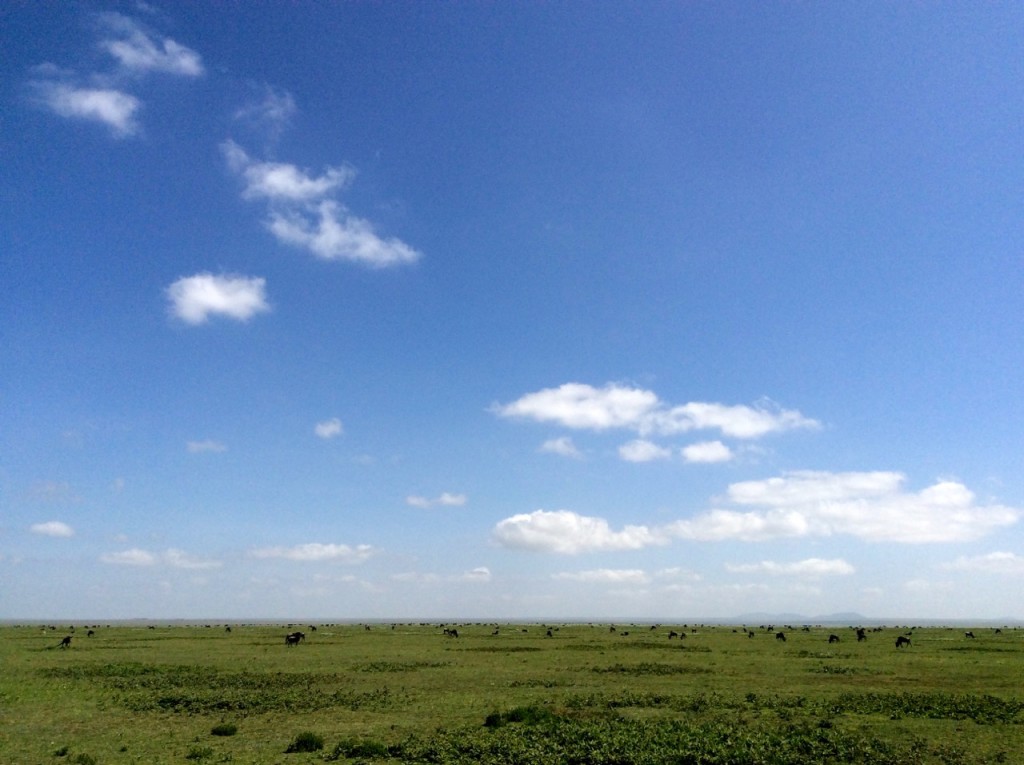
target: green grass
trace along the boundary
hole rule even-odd
[[[962,629],[916,629],[911,648],[895,649],[896,628],[870,634],[859,644],[851,631],[832,628],[788,631],[785,644],[760,630],[753,639],[728,627],[702,627],[682,640],[667,640],[671,624],[652,630],[641,624],[612,634],[606,625],[563,624],[548,638],[540,625],[489,625],[458,624],[459,638],[445,637],[439,624],[394,626],[322,625],[299,646],[285,647],[286,626],[182,627],[101,627],[88,639],[81,628],[69,650],[55,649],[63,633],[32,627],[0,627],[0,763],[318,763],[323,761],[398,763],[546,763],[671,764],[874,763],[945,765],[1024,762],[1024,631],[974,629],[977,639],[965,640]],[[833,631],[842,637],[840,644],[826,642]]]

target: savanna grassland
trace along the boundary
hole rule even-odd
[[[975,628],[973,640],[960,629],[933,628],[869,630],[861,642],[850,627],[783,628],[710,626],[599,624],[403,624],[234,626],[105,626],[47,629],[40,625],[0,627],[0,763],[70,765],[121,763],[294,763],[349,762],[515,764],[528,763],[675,763],[1024,763],[1024,630]],[[306,633],[305,641],[286,646],[284,636],[297,629]],[[896,649],[895,639],[910,632],[911,646]],[[64,635],[74,635],[69,648],[58,647]]]

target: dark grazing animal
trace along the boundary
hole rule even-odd
[[[974,639],[975,637],[973,631],[968,631],[964,633],[966,638]]]
[[[828,640],[829,644],[841,642],[840,641],[840,637],[834,634],[830,634]]]
[[[776,640],[784,642],[786,641],[786,636],[784,632],[777,632],[775,635]]]
[[[305,639],[305,633],[298,631],[285,635],[285,642],[286,646],[295,646]]]
[[[856,633],[858,642],[865,641],[867,640],[866,636],[865,629],[861,627],[856,629]]]
[[[895,645],[896,648],[901,648],[905,646],[911,646],[911,639],[905,636],[901,635],[896,638]]]
[[[59,645],[60,648],[65,648],[70,647],[72,638],[73,637],[69,635],[64,637],[61,641]]]

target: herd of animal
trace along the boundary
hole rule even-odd
[[[285,634],[284,641],[285,646],[297,646],[306,640],[306,633],[298,630]],[[773,633],[776,640],[780,642],[787,642],[785,630],[776,630],[775,625],[761,625],[761,630],[769,634]],[[895,647],[898,649],[911,646],[912,630],[896,636]],[[850,627],[854,632],[858,643],[868,640],[868,630],[863,627]],[[682,631],[669,630],[668,639],[685,639],[688,625],[684,625]],[[446,638],[459,638],[459,633],[457,628],[440,625]],[[65,635],[56,646],[62,649],[71,648],[72,635]],[[829,644],[840,643],[840,635],[830,632],[827,639]],[[628,637],[630,633],[626,631],[619,632],[614,625],[609,628],[609,632],[618,634],[623,637]],[[742,630],[748,638],[755,638],[754,630],[743,627]],[[544,626],[546,637],[553,637],[553,630],[559,629]],[[963,633],[966,639],[976,639],[974,632],[970,630]],[[88,629],[86,636],[91,638],[96,634],[94,629]],[[56,631],[56,626],[43,627],[44,631]],[[883,627],[875,627],[871,631],[877,633],[883,632]],[[309,625],[308,630],[314,633],[317,629],[316,625]],[[998,635],[1002,633],[1001,628],[994,628],[993,634]],[[808,633],[812,630],[808,625],[800,629]],[[498,635],[500,628],[496,626],[491,634]],[[698,633],[697,627],[689,628],[692,634]],[[651,625],[650,631],[658,630],[658,625]],[[227,624],[225,631],[230,633],[233,629]],[[791,625],[785,625],[785,629],[795,631]],[[364,625],[366,630],[371,630],[370,625]],[[524,627],[521,632],[528,632]],[[73,632],[75,627],[68,628]],[[148,629],[156,629],[153,625]],[[734,633],[739,631],[733,628]]]

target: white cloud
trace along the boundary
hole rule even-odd
[[[156,39],[136,21],[117,13],[106,13],[101,15],[101,22],[110,35],[99,42],[100,47],[116,59],[124,69],[136,73],[155,71],[191,77],[201,76],[204,71],[200,54],[168,38]]]
[[[218,561],[202,559],[188,554],[181,550],[172,548],[165,551],[161,556],[161,561],[167,565],[177,568],[193,570],[219,568],[222,564]]]
[[[557,387],[530,393],[509,404],[493,406],[493,411],[502,417],[531,419],[540,422],[553,422],[569,428],[591,430],[623,429],[634,430],[642,436],[653,434],[669,435],[699,429],[717,429],[727,436],[746,439],[757,438],[770,433],[802,428],[817,428],[820,424],[794,410],[784,410],[765,404],[757,408],[742,405],[728,406],[716,403],[693,402],[673,407],[667,406],[651,391],[610,383],[601,388],[579,383],[567,383]]]
[[[268,230],[282,243],[306,249],[321,259],[353,261],[371,267],[381,268],[415,262],[422,254],[396,238],[383,238],[376,234],[371,223],[350,213],[346,207],[327,197],[340,189],[354,177],[356,171],[346,166],[328,167],[321,176],[313,176],[292,164],[254,161],[236,142],[227,140],[221,146],[230,169],[243,177],[246,183],[243,198],[265,198],[269,204]]]
[[[257,314],[271,310],[265,296],[265,282],[263,278],[232,275],[215,275],[208,273],[201,273],[177,280],[166,289],[166,294],[171,303],[171,314],[191,325],[203,324],[212,316],[221,315],[245,322]]]
[[[734,455],[730,448],[720,441],[714,441],[695,443],[682,448],[681,452],[684,460],[690,463],[701,463],[710,464],[730,461]]]
[[[75,533],[73,528],[64,522],[58,521],[49,521],[47,522],[37,523],[30,526],[30,531],[34,533],[46,536],[64,538],[72,537]]]
[[[583,456],[569,436],[546,440],[539,448],[539,452],[556,454],[570,458],[579,459]]]
[[[618,450],[620,458],[626,461],[638,463],[667,459],[671,457],[671,450],[644,439],[636,439],[620,446]]]
[[[163,552],[153,552],[137,548],[123,551],[103,554],[100,558],[101,562],[116,565],[124,565],[145,567],[161,565],[188,570],[198,570],[218,568],[223,564],[218,561],[199,558],[178,549],[170,548]]]
[[[317,423],[314,428],[315,434],[322,439],[330,439],[338,436],[343,433],[343,427],[339,418],[332,418]]]
[[[583,516],[568,510],[549,511],[537,510],[532,513],[516,515],[498,522],[493,532],[493,539],[502,547],[566,554],[574,554],[593,551],[639,549],[651,545],[664,543],[665,539],[644,526],[626,526],[622,531],[612,531],[605,519]]]
[[[631,569],[597,569],[577,572],[563,572],[554,574],[552,578],[559,580],[564,580],[588,583],[617,584],[646,584],[650,582],[650,578],[643,570]]]
[[[842,559],[830,559],[811,558],[791,563],[777,563],[773,561],[764,561],[754,564],[726,564],[726,569],[731,573],[764,574],[776,576],[794,576],[818,578],[823,576],[848,575],[855,573],[854,567]]]
[[[327,167],[322,176],[312,176],[293,164],[255,161],[234,141],[228,140],[221,144],[230,169],[243,177],[246,182],[243,197],[249,199],[257,198],[293,202],[301,202],[320,199],[331,192],[343,186],[354,177],[354,170],[346,167]]]
[[[107,126],[115,137],[121,138],[135,135],[140,128],[135,116],[141,107],[139,99],[125,92],[110,88],[77,87],[66,83],[56,82],[35,82],[33,84],[41,104],[60,116],[68,118],[99,122]]]
[[[444,492],[437,497],[432,499],[416,495],[411,495],[406,498],[406,503],[411,506],[421,508],[428,508],[436,506],[461,506],[465,505],[468,499],[465,494],[457,494]]]
[[[783,537],[822,536],[846,534],[874,542],[930,543],[974,540],[1000,527],[1015,524],[1023,511],[999,505],[976,506],[973,494],[964,485],[950,481],[942,481],[917,493],[903,492],[904,475],[891,472],[861,472],[839,473],[802,471],[767,480],[736,483],[728,488],[727,497],[733,504],[757,507],[750,511],[716,509],[692,519],[677,521],[665,531],[683,539],[708,540],[736,539],[754,541]]]
[[[289,92],[266,85],[261,99],[238,110],[234,118],[269,132],[272,138],[276,139],[290,124],[293,117],[297,111],[295,100]],[[234,143],[229,141],[225,144]]]
[[[941,567],[948,570],[977,572],[982,573],[1016,576],[1024,575],[1024,557],[1011,552],[993,552],[987,554],[975,556],[961,556],[951,563],[945,564]]]
[[[157,556],[150,552],[135,548],[127,550],[113,553],[102,554],[100,560],[105,563],[120,565],[147,566],[151,566],[157,564]]]
[[[372,267],[381,268],[415,262],[422,255],[397,238],[382,239],[374,231],[370,221],[351,215],[345,207],[332,200],[324,200],[310,210],[271,211],[268,227],[277,238],[284,243],[307,249],[319,258],[327,260],[348,260]]]
[[[306,543],[292,547],[276,547],[257,549],[250,552],[250,556],[263,559],[280,558],[296,561],[334,561],[350,564],[356,564],[363,563],[376,552],[370,545],[363,544],[353,547],[343,544]]]
[[[461,575],[460,581],[471,582],[477,582],[482,583],[491,581],[491,573],[489,568],[481,566],[468,571]]]
[[[213,440],[205,440],[201,441],[191,441],[187,442],[186,446],[188,453],[221,453],[227,451],[226,445],[220,442]]]

